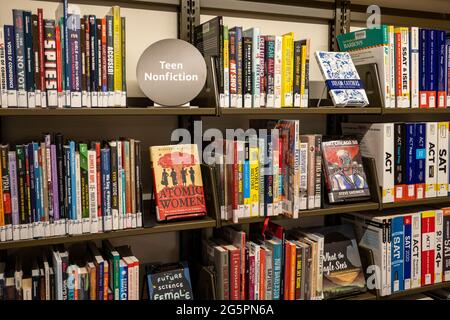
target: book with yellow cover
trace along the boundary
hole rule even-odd
[[[122,23],[120,10],[120,6],[113,6],[109,14],[113,16],[113,47],[114,53],[113,57],[114,69],[114,89],[115,95],[114,104],[120,107],[122,96],[122,85],[123,81],[122,76]]]
[[[251,209],[250,216],[255,217],[259,216],[259,156],[258,158],[259,150],[256,138],[249,141],[250,143],[250,197]]]
[[[294,36],[293,32],[282,35],[282,51],[281,86],[281,107],[293,107],[293,68],[294,46]]]

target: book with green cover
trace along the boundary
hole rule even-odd
[[[120,300],[120,294],[119,296],[120,286],[119,268],[120,260],[120,256],[109,240],[103,240],[102,244],[104,252],[109,260],[110,270],[111,288],[113,292],[114,300]]]
[[[339,47],[342,51],[349,51],[382,45],[389,45],[388,32],[388,25],[381,25],[379,29],[365,29],[338,35],[337,39]]]

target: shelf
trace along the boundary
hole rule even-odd
[[[356,203],[350,204],[334,205],[327,208],[316,209],[308,210],[304,210],[299,212],[299,218],[312,217],[330,215],[353,212],[379,210],[379,205],[377,202],[369,201],[367,202]],[[264,221],[266,217],[256,217],[252,218],[247,218],[239,219],[237,224],[232,221],[221,221],[219,226],[226,226],[244,224],[255,223],[259,223]],[[271,220],[298,220],[282,216],[272,216],[268,218]]]
[[[307,108],[221,108],[221,115],[287,115],[291,114],[295,115],[306,114],[381,114],[381,108],[373,108],[369,107],[365,108],[349,108],[327,107],[311,107]]]
[[[382,109],[382,114],[419,114],[423,115],[444,114],[450,114],[450,108],[386,108]]]
[[[205,108],[183,107],[171,107],[173,108],[165,107],[131,107],[123,108],[117,107],[119,108],[61,108],[63,109],[37,108],[30,109],[26,108],[10,108],[0,109],[0,116],[161,116],[170,115],[174,116],[181,115],[209,115],[214,116],[216,113],[216,108]]]
[[[93,234],[72,235],[52,237],[36,239],[0,242],[0,250],[18,248],[33,247],[66,243],[71,243],[94,240],[112,239],[113,238],[129,237],[167,232],[171,232],[196,229],[211,228],[216,226],[216,221],[211,218],[208,217],[198,220],[181,221],[177,222],[159,223],[154,220],[150,221],[148,227],[115,231]]]
[[[392,203],[385,203],[381,205],[382,210],[383,209],[396,208],[408,207],[426,205],[428,205],[450,203],[450,196],[446,197],[439,197],[429,198],[417,200],[407,201],[403,201]]]
[[[331,299],[329,300],[376,300],[377,298],[377,296],[376,295],[372,293],[367,291],[359,294],[355,294],[342,297],[341,298]]]
[[[444,282],[436,284],[407,290],[392,294],[388,296],[382,297],[378,297],[378,299],[383,300],[388,300],[392,299],[405,297],[417,294],[422,293],[433,290],[445,288],[449,288],[450,286],[450,282],[446,281],[448,282]]]

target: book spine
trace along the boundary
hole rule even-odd
[[[17,83],[16,60],[16,49],[15,42],[14,27],[5,25],[4,27],[5,45],[6,64],[7,84],[7,103],[8,107],[17,107],[17,89],[18,91]]]
[[[120,282],[119,288],[119,292],[120,300],[128,300],[128,288],[129,284],[128,279],[128,275],[130,271],[126,263],[121,263],[119,269],[119,284]]]
[[[69,144],[69,166],[70,184],[71,182],[70,190],[71,194],[69,199],[71,199],[71,219],[76,221],[77,219],[77,197],[76,174],[77,173],[76,162],[75,141],[70,141]]]
[[[44,65],[45,88],[47,95],[47,106],[55,109],[58,105],[57,92],[57,70],[56,47],[55,28],[55,24],[53,20],[45,20],[44,23],[45,38],[44,43],[44,56],[45,60]]]
[[[252,37],[245,37],[244,35],[243,39],[242,72],[243,70],[242,81],[243,108],[252,108],[252,87],[253,83],[252,74],[252,70],[253,66],[252,65],[253,61],[252,60],[252,49],[253,51]]]
[[[447,38],[446,41],[446,84],[447,108],[450,108],[450,38]]]
[[[282,37],[280,36],[275,36],[274,57],[274,106],[275,108],[279,108],[281,107],[282,81]]]
[[[294,64],[293,68],[294,72],[293,83],[293,98],[294,104],[293,102],[294,107],[300,107],[301,103],[301,95],[300,91],[301,83],[301,78],[302,56],[302,46],[300,41],[295,41],[294,44]]]
[[[107,64],[107,26],[106,17],[102,19],[101,20],[101,82],[102,102],[102,106],[104,107],[108,107],[108,88],[107,79],[108,75]]]
[[[243,107],[243,50],[243,44],[242,27],[236,27],[235,42],[235,49],[236,57],[235,55],[236,65],[236,78],[237,104],[238,109]]]
[[[315,135],[315,188],[314,207],[316,208],[320,208],[321,206],[321,178],[322,170],[321,166],[322,162],[322,150],[321,146],[322,142],[322,136],[320,135]]]
[[[426,135],[425,133],[426,140],[426,158],[425,175],[426,173],[425,182],[425,197],[428,198],[436,197],[437,193],[436,191],[437,177],[437,148],[438,144],[437,140],[438,130],[436,122],[426,122]]]
[[[424,29],[419,29],[419,108],[428,108],[427,89],[427,53],[427,38],[429,34],[428,30]]]
[[[260,178],[259,177],[259,151],[256,139],[252,139],[250,143],[250,148],[249,153],[250,151],[249,157],[250,156],[249,162],[250,168],[250,201],[251,205],[250,210],[250,217],[259,217],[259,187],[260,189],[259,182]]]
[[[105,148],[101,150],[101,174],[102,184],[101,182],[102,190],[102,208],[105,230],[106,231],[112,230],[112,223],[111,200],[111,178],[110,171],[111,173],[110,162],[110,148]]]
[[[406,170],[405,182],[407,186],[407,192],[406,199],[410,200],[414,200],[416,198],[415,195],[415,154],[414,154],[416,147],[415,134],[416,128],[415,123],[406,123],[405,126],[406,148],[405,168]]]
[[[98,224],[99,230],[100,232],[103,228],[103,223],[102,202],[102,179],[101,174],[102,170],[101,155],[101,149],[100,142],[93,142],[91,143],[91,147],[94,151],[95,149],[96,157],[96,171],[97,175],[96,179],[97,185],[96,184],[97,198],[97,208]]]
[[[249,272],[248,291],[248,299],[251,300],[255,300],[255,290],[254,292],[255,284],[255,256],[253,255],[249,255],[249,261],[248,266]]]
[[[421,243],[422,239],[421,222],[421,213],[413,213],[412,216],[412,228],[411,263],[411,288],[416,288],[421,286]]]
[[[293,60],[294,52],[293,33],[289,33],[282,36],[282,53],[281,76],[281,107],[292,107],[293,105],[292,93],[293,87]]]
[[[410,79],[411,83],[410,87],[411,91],[411,108],[419,108],[419,28],[413,26],[410,30],[410,72]]]
[[[96,19],[97,35],[97,52],[98,50],[96,63],[97,65],[97,71],[98,73],[96,78],[97,86],[98,103],[98,107],[103,107],[103,103],[102,82],[103,75],[102,74],[103,70],[102,65],[102,54],[103,50],[102,43],[102,19],[98,18]]]
[[[131,208],[132,228],[136,228],[136,171],[135,173],[136,168],[135,164],[136,160],[135,153],[135,141],[134,139],[130,139],[130,162],[129,160],[130,166],[130,172],[129,170],[130,178],[130,185],[131,183],[130,190],[131,204]]]
[[[26,178],[25,155],[25,150],[23,145],[17,146],[16,145],[17,167],[17,176],[18,194],[19,216],[19,222],[24,228],[28,223],[26,212],[27,211],[26,190],[25,191],[26,185]],[[22,237],[22,233],[20,238],[26,239],[27,235]]]
[[[264,191],[265,193],[265,183],[264,185],[265,176],[264,178],[266,168],[265,167],[265,163],[267,163],[266,154],[267,154],[266,149],[266,144],[267,146],[265,139],[261,138],[258,138],[258,154],[259,164],[258,162],[259,168],[259,182],[258,180],[259,186],[259,195],[258,193],[259,201],[259,216],[267,216],[267,211],[265,214],[264,206],[265,196]]]
[[[435,211],[423,211],[422,214],[421,229],[422,227],[422,249],[421,256],[422,254],[421,271],[421,285],[424,286],[434,284],[434,280],[435,272],[434,268],[435,260],[435,252],[436,248],[435,243]]]
[[[450,213],[449,208],[443,208],[443,263],[443,281],[449,281],[450,279]]]
[[[395,162],[394,171],[394,175],[395,179],[394,183],[395,187],[395,201],[401,201],[406,194],[404,158],[405,156],[405,147],[406,141],[404,124],[400,123],[394,123],[394,140],[395,144],[394,149],[395,150],[394,157],[394,164]]]
[[[310,66],[310,41],[311,40],[307,39],[302,41],[302,66],[301,71],[302,69],[301,76],[301,107],[306,108],[308,107],[309,99],[309,91],[310,83],[309,78],[310,78],[309,74]]]
[[[87,220],[83,220],[83,209],[82,192],[81,179],[80,154],[78,149],[75,153],[75,190],[75,198],[76,206],[77,227],[75,230],[76,233],[79,234],[83,232],[83,221],[87,221],[86,222],[89,227],[89,217],[85,218]],[[87,227],[85,232],[89,232],[89,228]]]
[[[0,150],[1,154],[1,162],[2,184],[3,202],[4,218],[5,226],[7,227],[12,225],[12,214],[11,193],[11,189],[9,173],[8,155],[9,149],[9,145],[2,145]],[[8,239],[8,234],[7,237]]]
[[[50,158],[51,178],[51,182],[52,198],[53,204],[52,202],[53,215],[55,220],[60,220],[61,215],[60,215],[58,187],[58,172],[57,165],[56,146],[55,144],[51,144],[50,149]]]
[[[13,16],[14,26],[16,61],[17,83],[17,106],[27,108],[26,76],[26,64],[24,31],[23,10],[13,9]]]
[[[409,32],[408,28],[402,28],[395,28],[396,44],[396,76],[397,86],[396,90],[397,108],[410,108],[410,96],[409,63],[409,38],[408,34]]]
[[[240,278],[239,274],[240,264],[240,254],[239,250],[231,250],[230,252],[229,250],[230,262],[230,300],[240,300]]]
[[[32,44],[33,46],[32,31],[32,16],[30,11],[23,11],[24,33],[24,39],[25,55],[26,83],[27,99],[29,108],[34,108],[36,105],[35,90],[35,86],[34,63],[34,54]]]
[[[387,93],[385,101],[385,106],[395,108],[396,98],[396,76],[395,72],[396,68],[395,57],[395,29],[393,25],[387,26],[388,38],[388,50],[389,48],[388,57],[387,80],[388,86],[386,86],[387,90]]]
[[[411,272],[412,271],[411,264],[411,256],[412,250],[411,252],[412,242],[412,215],[404,216],[404,272],[404,289],[407,290],[411,288],[412,281]]]
[[[11,203],[11,208],[13,231],[13,240],[17,240],[20,239],[19,228],[20,219],[19,214],[19,205],[18,192],[17,169],[17,160],[15,151],[9,151],[8,154],[9,177],[10,181]]]
[[[256,108],[260,107],[260,94],[261,90],[260,85],[260,70],[261,66],[260,63],[260,46],[259,42],[260,40],[260,28],[253,28],[252,49],[252,96],[253,98],[252,103],[252,107]]]
[[[90,232],[90,223],[91,225],[90,216],[90,202],[89,191],[90,193],[89,184],[89,171],[88,148],[86,143],[80,143],[79,146],[80,168],[81,195],[82,216],[83,222],[83,232],[86,233]]]
[[[34,156],[34,144],[30,143],[27,148],[29,174],[30,180],[30,203],[31,219],[33,223],[38,221],[37,210],[37,202],[36,198],[37,198],[35,175]]]
[[[87,44],[86,37],[86,22],[85,17],[80,17],[80,40],[80,61],[81,77],[80,81],[81,93],[81,107],[88,107],[88,102],[87,83],[88,79],[87,78],[86,61],[87,53],[86,42]]]
[[[438,135],[437,139],[438,143],[438,156],[437,179],[437,197],[448,195],[448,148],[449,141],[448,137],[449,131],[449,122],[438,122]]]
[[[273,189],[274,186],[273,181],[273,147],[272,134],[268,134],[266,140],[264,171],[264,216],[273,216],[273,202],[274,198]]]
[[[95,149],[87,151],[88,171],[88,196],[89,194],[88,202],[89,206],[90,226],[90,233],[96,233],[99,231],[98,224],[98,218],[97,211],[98,213],[97,198],[97,169],[96,158],[97,158]]]
[[[117,144],[115,141],[110,143],[110,151],[111,185],[111,209],[113,225],[113,230],[117,230],[118,228],[119,201],[118,188],[118,165],[117,158],[118,160],[117,152],[118,154],[117,148]]]
[[[87,108],[88,107],[92,107],[92,103],[91,98],[92,98],[91,89],[90,76],[91,78],[91,32],[90,28],[91,28],[89,17],[90,16],[84,16],[84,30],[85,34],[84,36],[85,46],[84,44],[85,52],[85,59],[84,64],[86,79],[85,78],[86,91],[86,95],[85,99]]]
[[[127,219],[127,228],[131,227],[129,224],[130,221],[128,219],[132,211],[131,198],[131,168],[130,153],[131,155],[130,148],[130,141],[125,139],[124,144],[124,154],[125,188],[125,211]]]
[[[89,63],[90,67],[89,72],[89,85],[91,92],[91,107],[98,107],[98,83],[96,80],[98,77],[98,64],[97,66],[98,58],[98,47],[97,32],[96,17],[90,14],[89,19],[89,32],[90,46],[89,44],[90,50]]]
[[[294,296],[295,300],[299,300],[302,294],[301,292],[302,274],[302,267],[303,269],[302,262],[302,250],[300,247],[296,247],[296,258],[295,287],[295,294]]]
[[[443,210],[435,210],[435,255],[434,264],[435,262],[434,270],[435,274],[434,277],[434,283],[439,283],[443,281],[443,254],[444,256],[443,248]]]
[[[416,141],[414,154],[415,158],[415,167],[414,171],[415,177],[415,191],[416,199],[423,199],[425,195],[425,191],[426,159],[426,123],[415,123],[415,141]]]
[[[437,86],[436,84],[437,94],[437,98],[436,102],[438,108],[446,108],[446,92],[447,90],[445,86],[446,81],[447,71],[445,67],[446,63],[446,31],[440,30],[436,30],[436,43],[437,41],[436,50],[436,78]]]
[[[266,273],[266,252],[261,246],[260,250],[259,269],[259,300],[265,300],[266,293],[265,292],[267,276]]]
[[[222,107],[230,107],[230,76],[229,53],[229,33],[228,26],[224,25],[222,31],[223,29],[223,40],[221,44],[223,47],[223,70],[224,90],[224,98]]]
[[[60,24],[59,24],[55,26],[56,49],[56,59],[57,87],[57,107],[61,109],[64,105],[64,99],[63,82],[64,78],[63,73],[63,58],[62,60],[63,55],[62,53],[61,28]]]
[[[106,42],[107,48],[107,79],[108,101],[108,107],[114,106],[114,53],[113,30],[113,17],[107,14],[106,18],[107,44]]]
[[[404,289],[404,252],[403,247],[404,241],[403,218],[402,216],[392,218],[391,248],[392,252],[391,261],[391,285],[393,293],[405,290]]]
[[[291,248],[289,242],[286,241],[284,245],[285,248],[284,253],[284,282],[283,299],[285,300],[289,300],[290,294],[290,280],[291,260],[291,251],[290,253]]]
[[[39,41],[39,28],[38,15],[33,13],[32,18],[32,55],[33,63],[34,71],[33,69],[35,92],[36,106],[42,106],[42,89],[40,80],[41,76],[41,69],[39,55],[41,43]]]
[[[4,28],[0,27],[0,104],[2,108],[6,108],[8,107],[7,100],[7,82],[6,61],[6,52],[5,43],[4,32]]]
[[[437,79],[437,30],[429,30],[429,38],[427,38],[427,59],[426,63],[427,67],[427,85],[428,107],[431,108],[435,108],[436,106]]]
[[[67,210],[67,231],[69,234],[72,233],[70,229],[74,220],[73,216],[72,193],[72,185],[71,172],[70,149],[69,145],[63,147],[64,151],[65,171],[65,183],[64,181],[65,189],[64,193],[65,195],[65,203]]]
[[[142,218],[143,208],[142,195],[143,191],[142,191],[141,168],[141,141],[137,140],[135,142],[135,147],[136,159],[135,163],[136,167],[135,171],[136,177],[136,202],[137,224],[137,228],[142,227]]]
[[[274,87],[275,79],[274,81],[275,73],[274,75],[275,65],[275,38],[272,36],[268,36],[265,42],[265,82],[266,102],[265,107],[274,107],[275,98],[274,93]]]
[[[229,83],[230,89],[230,107],[237,107],[237,76],[236,53],[237,50],[236,45],[236,30],[229,30],[229,69],[230,85]]]
[[[67,214],[65,200],[65,165],[64,158],[63,137],[61,134],[55,134],[56,158],[56,166],[57,174],[58,200],[59,214],[61,219],[67,219]]]
[[[112,8],[113,22],[113,36],[114,58],[114,87],[116,99],[121,96],[122,90],[122,43],[121,39],[122,35],[121,20],[120,9],[117,5]],[[115,103],[117,105],[117,99]]]
[[[266,54],[265,50],[266,44],[266,39],[267,37],[260,35],[259,38],[259,68],[260,90],[260,107],[264,107],[266,104],[266,87],[267,75],[265,69]]]
[[[126,24],[125,20],[126,21],[125,17],[121,17],[121,30],[122,28],[121,37],[121,42],[122,74],[122,89],[120,102],[120,106],[122,107],[126,107],[127,88],[126,79],[126,30],[125,32]]]

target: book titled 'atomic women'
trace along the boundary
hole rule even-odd
[[[179,145],[157,146],[150,147],[150,159],[152,167],[156,205],[156,213],[158,221],[178,219],[193,217],[204,216],[206,212],[205,200],[198,151],[196,145],[181,144]]]

